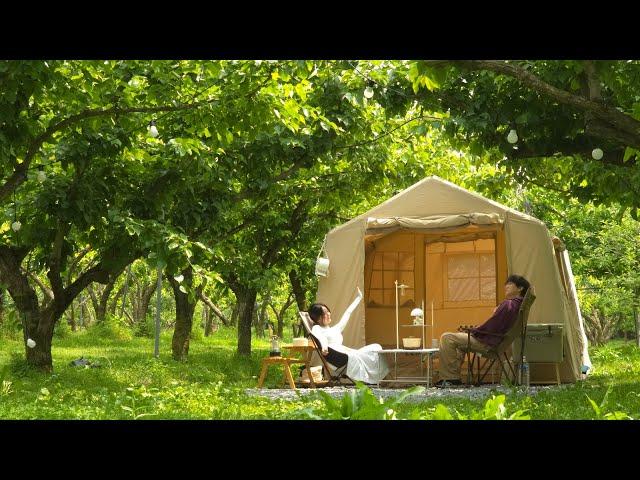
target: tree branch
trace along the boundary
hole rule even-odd
[[[121,108],[115,107],[107,109],[90,109],[71,116],[50,126],[43,132],[31,141],[29,145],[23,162],[16,166],[13,173],[0,188],[0,202],[9,195],[21,184],[27,179],[27,172],[34,157],[39,151],[43,144],[47,141],[57,132],[69,126],[89,118],[105,116],[115,116],[133,113],[144,113],[167,112],[194,109],[213,102],[218,98],[205,101],[184,105],[169,105],[154,107],[143,107]]]
[[[471,60],[469,61],[458,61],[450,62],[470,70],[487,70],[512,77],[519,81],[523,85],[560,103],[572,106],[584,112],[591,113],[594,117],[614,127],[619,131],[615,140],[635,148],[640,148],[640,122],[616,109],[594,100],[575,95],[555,87],[520,66],[502,61],[484,60]],[[435,66],[442,61],[425,63]],[[597,91],[593,90],[593,96],[597,95]],[[609,135],[603,138],[611,138]]]
[[[198,296],[213,312],[217,317],[219,317],[225,326],[229,326],[230,322],[219,308],[204,294],[203,291],[198,292]]]

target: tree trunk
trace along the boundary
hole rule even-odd
[[[289,277],[295,299],[299,310],[302,311],[306,311],[307,307],[305,291],[299,278],[296,271],[292,270],[289,273]]]
[[[238,302],[237,301],[232,310],[231,321],[230,320],[231,326],[236,326],[238,323],[238,318],[240,310],[240,306]],[[236,298],[238,298],[237,296],[236,294]]]
[[[54,308],[41,313],[36,311],[28,312],[22,312],[25,316],[26,320],[25,322],[26,326],[25,330],[27,339],[31,339],[36,342],[34,348],[25,347],[26,351],[26,359],[28,364],[42,371],[49,373],[53,371],[51,348],[54,329],[56,321],[54,317]],[[38,326],[34,329],[34,323]],[[35,319],[39,316],[39,320]]]
[[[172,340],[172,354],[174,359],[178,361],[183,361],[187,359],[189,348],[190,337],[193,321],[193,316],[197,300],[191,301],[188,294],[180,291],[180,286],[184,285],[191,288],[193,281],[193,270],[191,266],[181,272],[184,278],[183,282],[178,283],[172,275],[166,275],[173,289],[176,306],[176,312],[174,332]]]
[[[107,305],[106,309],[112,316],[116,316],[117,306],[118,302],[121,295],[123,294],[124,290],[124,283],[116,292],[111,301],[107,303]]]
[[[27,363],[48,373],[52,370],[51,344],[54,322],[53,307],[46,316],[41,313],[36,292],[30,285],[26,274],[22,272],[20,266],[27,252],[7,247],[0,247],[0,282],[6,285],[23,324],[23,339]],[[28,345],[29,338],[36,343],[32,349]]]
[[[263,339],[265,327],[269,320],[268,317],[267,306],[268,308],[268,294],[262,301],[261,306],[254,311],[254,316],[256,320],[254,324],[256,329],[256,336]]]
[[[289,275],[290,283],[292,287],[292,291],[299,311],[306,311],[307,309],[306,296],[300,280],[295,270],[290,270]],[[301,319],[297,319],[293,327],[293,331],[294,337],[304,336],[305,330],[301,322]]]
[[[267,310],[269,303],[268,298],[264,298],[261,307],[260,316],[261,320],[260,325],[261,323],[261,332],[264,337],[264,331],[266,327],[270,322],[268,310]],[[278,334],[281,339],[282,337],[282,333],[280,329]]]
[[[204,304],[203,307],[203,312],[205,315],[205,336],[208,336],[214,333],[218,330],[219,326],[218,322],[214,321],[213,309],[211,309],[208,305]]]
[[[256,290],[241,285],[237,285],[232,289],[237,297],[238,320],[238,337],[237,352],[239,355],[248,356],[251,354],[251,332],[252,320],[257,292]]]
[[[69,314],[67,316],[67,321],[73,333],[77,330],[77,325],[75,319],[75,310],[73,302],[68,310]]]
[[[2,288],[0,288],[0,327],[3,323],[4,319],[4,308],[5,290]]]
[[[634,303],[633,307],[633,311],[635,322],[635,330],[636,346],[640,347],[640,309],[638,309],[638,305]]]
[[[109,298],[114,287],[117,275],[108,283],[103,290],[101,294],[99,303],[97,304],[96,313],[96,322],[100,323],[104,321],[106,317],[107,309]]]
[[[145,321],[150,302],[157,287],[157,282],[155,281],[150,283],[143,283],[141,290],[139,289],[136,295],[131,295],[131,299],[134,306],[133,313],[133,321],[137,326]]]

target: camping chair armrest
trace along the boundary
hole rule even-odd
[[[476,331],[476,327],[463,326],[459,326],[461,327],[458,327],[458,331],[470,334]],[[506,335],[490,332],[486,332],[482,331],[484,332],[477,332],[485,335],[489,335],[498,337],[502,338]]]
[[[484,332],[477,332],[485,335],[489,335],[502,338],[505,337],[505,334],[501,334],[490,332],[486,332],[482,331]]]

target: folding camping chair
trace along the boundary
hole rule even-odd
[[[345,379],[352,384],[356,384],[353,380],[347,376],[346,371],[348,360],[348,355],[342,352],[339,352],[328,346],[328,355],[323,355],[321,345],[319,341],[311,332],[313,324],[308,312],[298,311],[307,337],[314,347],[317,354],[323,365],[323,369],[326,373],[325,377],[327,377],[328,381],[327,385],[331,386],[343,384],[342,380]]]
[[[500,362],[501,370],[509,379],[509,372],[512,376],[513,382],[516,383],[517,379],[515,365],[512,365],[507,353],[513,342],[519,337],[521,342],[520,357],[518,365],[522,363],[522,358],[524,354],[524,348],[529,311],[536,298],[533,286],[530,286],[523,300],[517,315],[517,319],[509,330],[504,335],[496,334],[489,334],[503,338],[499,344],[491,348],[486,352],[478,352],[472,351],[470,345],[471,329],[465,328],[462,330],[467,332],[468,338],[467,349],[466,353],[468,362],[467,373],[467,383],[471,384],[473,377],[473,368],[476,361],[478,370],[475,385],[480,385],[487,374],[490,371],[496,360]],[[491,361],[485,361],[483,366],[480,365],[480,357]],[[510,368],[508,372],[505,364]]]

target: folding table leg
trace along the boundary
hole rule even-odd
[[[265,379],[268,368],[268,364],[265,362],[263,362],[261,372],[258,383],[256,388],[261,388]]]
[[[290,387],[294,390],[296,390],[295,382],[294,381],[291,370],[290,371],[290,366],[288,362],[287,361],[284,365],[285,375],[289,383]],[[311,372],[308,373],[311,374]]]

